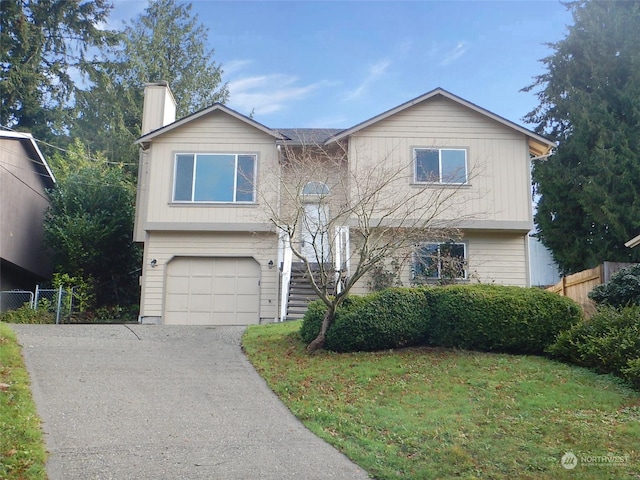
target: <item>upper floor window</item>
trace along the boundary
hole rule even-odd
[[[417,246],[414,252],[412,265],[413,275],[415,280],[466,279],[466,247],[465,243],[444,242],[446,243],[426,243]]]
[[[173,202],[213,202],[236,203],[255,203],[255,181],[256,155],[252,154],[176,154],[175,164]]]
[[[305,184],[302,193],[303,195],[324,196],[329,195],[330,191],[329,187],[325,183],[317,181],[312,181]]]
[[[467,182],[467,151],[463,149],[423,148],[414,148],[415,175],[415,182],[421,183],[463,184]]]

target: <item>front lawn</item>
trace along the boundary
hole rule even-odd
[[[615,377],[598,375],[584,369],[533,356],[517,356],[442,349],[416,348],[370,353],[341,354],[322,352],[312,356],[306,354],[298,333],[300,321],[250,327],[242,340],[248,358],[278,396],[309,429],[335,446],[377,479],[485,478],[500,479],[555,479],[559,478],[616,479],[640,475],[640,394],[623,386]],[[561,465],[561,457],[570,452],[577,456],[577,464]]]
[[[20,353],[20,347],[17,343],[15,334],[6,324],[0,323],[0,479],[14,480],[39,480],[46,479],[45,466],[46,454],[39,421],[29,387],[29,378]]]

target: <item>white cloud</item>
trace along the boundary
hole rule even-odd
[[[253,62],[253,60],[243,59],[238,59],[236,60],[232,60],[227,63],[222,64],[223,73],[226,75],[230,75],[242,69]]]
[[[347,93],[346,99],[350,100],[358,97],[367,91],[374,82],[384,74],[392,62],[387,59],[382,59],[370,67],[365,78],[358,87]]]
[[[233,108],[241,112],[253,112],[257,114],[267,114],[277,112],[287,107],[290,102],[304,99],[320,88],[330,84],[326,81],[321,81],[305,85],[299,85],[299,78],[292,76],[278,73],[239,78],[229,82],[230,99],[228,103]]]
[[[467,49],[467,45],[463,42],[459,42],[456,47],[449,51],[444,54],[444,58],[440,61],[440,66],[446,66],[452,63],[466,53]]]

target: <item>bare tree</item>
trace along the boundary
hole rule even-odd
[[[377,265],[394,255],[407,255],[420,241],[444,241],[460,236],[455,226],[463,217],[470,215],[464,208],[471,197],[467,174],[465,182],[444,185],[426,182],[415,183],[414,159],[407,160],[393,148],[384,153],[376,151],[374,157],[364,144],[353,141],[325,143],[306,141],[301,133],[297,141],[281,143],[281,166],[277,182],[270,182],[279,192],[258,191],[261,203],[267,207],[271,221],[295,259],[303,263],[308,278],[317,296],[327,307],[318,336],[306,348],[312,352],[323,347],[327,330],[335,319],[336,311],[355,285]]]

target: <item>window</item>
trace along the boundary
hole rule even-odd
[[[447,243],[426,243],[417,246],[413,256],[413,275],[415,280],[444,279],[466,279],[466,247],[464,243],[445,242]]]
[[[302,193],[303,195],[324,196],[330,194],[330,189],[325,183],[316,181],[311,181],[306,184],[303,189]]]
[[[467,151],[464,149],[440,149],[414,148],[415,172],[415,181],[419,183],[463,184],[467,182]]]
[[[178,202],[214,202],[237,203],[253,203],[255,199],[254,183],[255,175],[256,155],[242,154],[177,154],[175,162],[173,201]]]

